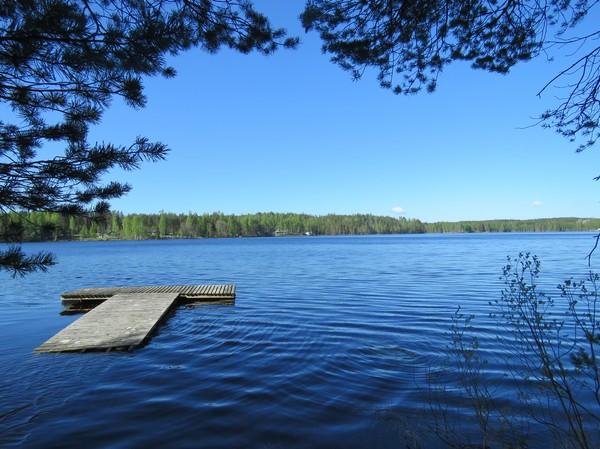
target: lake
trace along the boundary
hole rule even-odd
[[[60,262],[48,272],[15,279],[0,273],[0,447],[30,448],[245,448],[399,448],[423,428],[427,447],[445,447],[430,431],[432,401],[453,409],[453,421],[466,438],[475,430],[469,409],[456,387],[448,361],[449,327],[457,306],[476,316],[474,324],[486,353],[493,355],[496,335],[504,333],[489,320],[490,300],[499,299],[502,282],[498,279],[507,256],[530,250],[542,260],[542,284],[553,294],[558,281],[587,273],[586,255],[593,246],[592,233],[544,233],[536,234],[486,234],[331,237],[299,237],[149,241],[25,243],[25,251],[51,250]],[[233,283],[238,287],[235,305],[211,305],[178,308],[143,349],[127,353],[34,354],[32,350],[79,316],[61,316],[60,292],[81,287],[154,284]],[[513,385],[496,363],[489,364],[483,373],[507,406],[520,413]],[[448,390],[432,396],[431,373],[447,375]]]

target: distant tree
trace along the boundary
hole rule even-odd
[[[90,235],[87,224],[84,223],[80,231],[80,238],[85,239],[90,238]]]
[[[137,239],[141,239],[144,238],[145,234],[145,230],[142,216],[137,214],[135,215],[134,215],[132,219],[131,230],[132,237],[137,240]]]
[[[185,236],[188,237],[193,237],[194,235],[194,223],[193,218],[191,214],[188,214],[186,218],[185,219],[185,226],[184,224],[185,232]]]
[[[317,30],[323,41],[322,51],[330,55],[333,62],[350,71],[356,80],[368,69],[373,68],[377,71],[380,84],[398,94],[414,94],[424,89],[429,92],[435,91],[440,73],[447,65],[455,61],[470,61],[473,68],[505,74],[516,64],[550,52],[551,47],[572,46],[572,62],[540,89],[539,95],[555,83],[560,83],[564,94],[556,107],[541,114],[540,123],[573,140],[579,136],[585,140],[577,147],[580,151],[594,144],[600,135],[600,30],[594,30],[575,37],[567,36],[566,32],[580,23],[594,7],[598,10],[598,2],[585,0],[551,0],[540,2],[533,0],[475,0],[471,1],[451,0],[308,0],[301,19],[306,30]]]
[[[167,219],[165,214],[161,213],[159,218],[158,229],[159,233],[159,237],[165,237],[167,234]]]
[[[71,216],[70,215],[68,224],[69,228],[69,238],[73,238],[73,237],[76,233],[77,228],[77,224],[74,216]]]
[[[116,237],[120,236],[120,222],[119,217],[117,214],[113,214],[111,218],[111,236]]]
[[[141,77],[157,75],[173,77],[176,70],[166,65],[165,57],[196,46],[213,53],[224,46],[245,53],[255,50],[267,54],[281,46],[294,47],[297,39],[286,38],[284,30],[272,28],[267,18],[254,9],[250,2],[229,0],[6,0],[0,3],[0,107],[11,108],[15,115],[9,123],[5,117],[0,122],[0,213],[31,211],[50,211],[68,215],[104,214],[108,209],[108,201],[131,190],[128,184],[116,182],[102,183],[102,176],[114,166],[127,170],[137,169],[143,161],[156,161],[164,158],[169,148],[165,144],[140,137],[128,145],[88,142],[88,129],[99,121],[115,95],[134,108],[141,108],[146,104]],[[17,246],[0,252],[0,268],[19,274],[46,269],[55,262],[53,256],[47,252],[27,257]]]
[[[90,225],[89,232],[89,237],[92,238],[96,238],[98,234],[98,228],[96,222],[92,221]]]

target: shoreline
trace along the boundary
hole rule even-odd
[[[4,242],[0,241],[1,245],[19,245],[25,243],[55,243],[78,242],[96,242],[149,241],[201,240],[234,239],[257,239],[270,238],[274,239],[289,238],[310,238],[333,237],[380,237],[384,236],[435,235],[500,235],[533,234],[588,234],[595,235],[600,233],[600,230],[554,230],[532,231],[518,231],[484,231],[462,232],[458,231],[442,232],[416,232],[394,233],[342,234],[329,234],[307,235],[300,234],[278,235],[266,235],[254,236],[250,235],[242,236],[216,236],[206,237],[200,236],[196,237],[192,236],[188,237],[184,236],[164,237],[134,238],[100,238],[66,239],[32,240],[26,240],[19,242]]]

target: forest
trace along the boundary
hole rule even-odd
[[[162,212],[154,214],[125,214],[117,212],[107,213],[93,219],[48,212],[7,213],[0,218],[0,237],[4,242],[71,240],[103,240],[126,239],[136,240],[151,239],[231,237],[251,237],[301,235],[356,235],[379,234],[496,232],[539,232],[594,231],[600,228],[600,218],[549,218],[525,220],[493,220],[426,223],[416,219],[365,214],[344,215],[330,214],[321,216],[295,213],[276,213],[272,212],[237,215],[219,213],[201,214],[192,213],[182,214]]]

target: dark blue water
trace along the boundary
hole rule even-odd
[[[594,243],[590,234],[478,234],[397,236],[234,239],[126,242],[78,242],[24,245],[28,252],[47,248],[56,254],[60,263],[47,272],[16,279],[0,274],[0,447],[65,448],[199,448],[400,448],[431,420],[431,392],[426,388],[432,372],[448,372],[448,328],[457,305],[476,315],[477,331],[491,353],[495,336],[505,330],[494,328],[488,317],[489,301],[499,297],[501,269],[507,256],[527,249],[542,258],[543,279],[551,291],[561,279],[586,273],[585,256]],[[236,283],[237,303],[177,309],[146,347],[130,353],[35,354],[31,351],[78,316],[60,316],[59,293],[80,287],[155,284],[160,283]],[[518,409],[518,403],[504,374],[492,363],[483,374],[499,388],[504,401]],[[461,413],[460,393],[449,389],[441,398]],[[470,424],[465,406],[464,432],[467,436]],[[442,444],[432,436],[426,448]]]

